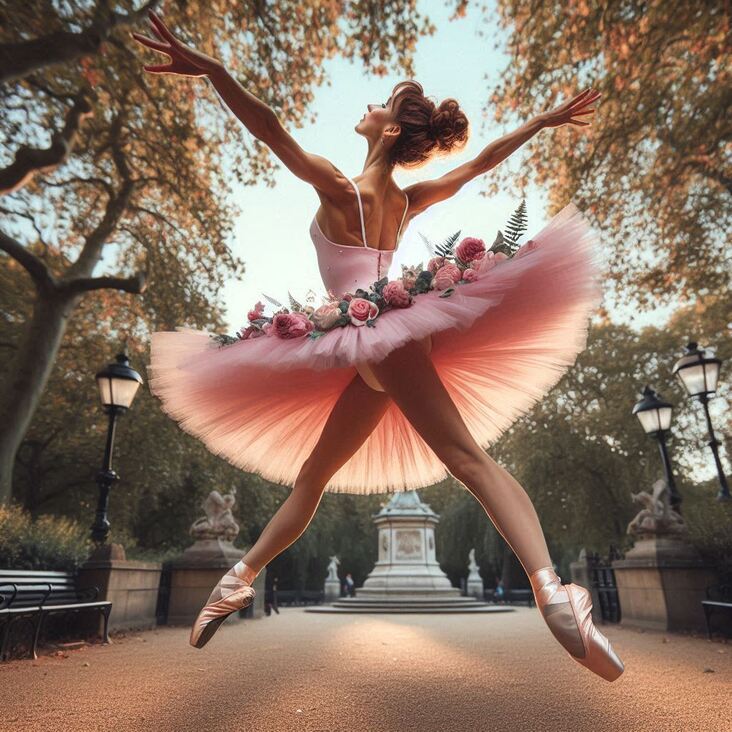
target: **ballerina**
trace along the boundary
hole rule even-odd
[[[324,284],[334,299],[312,318],[285,310],[265,331],[218,348],[206,331],[182,328],[152,334],[149,386],[167,413],[214,452],[241,468],[293,488],[249,551],[217,584],[191,629],[190,644],[201,649],[230,614],[250,604],[255,594],[252,583],[264,567],[302,534],[313,517],[325,491],[369,493],[411,489],[435,483],[449,473],[476,498],[526,570],[542,618],[571,658],[608,681],[616,680],[625,668],[606,637],[592,625],[590,592],[577,584],[563,584],[554,570],[537,513],[524,488],[483,449],[550,389],[586,345],[587,319],[601,298],[597,236],[574,204],[568,204],[512,259],[500,262],[475,238],[457,249],[475,271],[470,277],[438,256],[428,264],[437,284],[412,298],[407,275],[390,285],[391,308],[374,320],[364,288],[386,276],[406,225],[429,207],[454,195],[469,181],[493,168],[542,129],[566,125],[587,126],[599,93],[590,88],[487,146],[479,155],[442,176],[399,189],[391,176],[395,167],[418,168],[438,154],[462,148],[468,137],[468,120],[453,98],[435,106],[415,80],[397,84],[386,102],[370,104],[354,129],[369,145],[359,180],[348,177],[327,159],[302,149],[269,107],[235,81],[219,61],[182,43],[153,12],[149,15],[154,38],[132,33],[137,42],[170,58],[168,63],[143,66],[148,73],[207,78],[235,115],[297,176],[314,187],[322,203],[309,227]],[[312,338],[313,320],[325,331],[329,317],[341,318],[345,304],[353,322]],[[464,275],[463,283],[448,293],[443,284]],[[261,302],[249,317],[261,324]]]

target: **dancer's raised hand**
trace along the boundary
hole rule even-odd
[[[552,110],[539,114],[538,117],[543,121],[545,126],[550,127],[554,127],[561,126],[565,124],[572,124],[580,126],[587,126],[591,122],[575,118],[585,115],[591,115],[595,110],[586,108],[601,96],[600,92],[594,90],[590,87],[581,92],[573,98],[569,100]]]
[[[149,11],[150,25],[153,32],[159,40],[156,40],[135,32],[131,33],[132,37],[144,46],[169,56],[171,60],[168,64],[150,65],[143,65],[144,70],[150,73],[163,74],[172,74],[193,77],[204,76],[222,67],[221,62],[186,45],[174,36],[162,21],[153,11]]]

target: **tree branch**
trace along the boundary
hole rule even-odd
[[[116,289],[135,294],[140,294],[144,292],[147,286],[147,276],[145,272],[139,272],[133,276],[128,278],[112,276],[101,276],[89,278],[78,278],[62,283],[60,289],[64,292],[70,294],[75,294],[102,289]]]
[[[32,176],[39,172],[45,172],[62,164],[68,157],[76,141],[82,120],[92,114],[92,108],[87,91],[81,91],[74,99],[73,105],[67,113],[63,130],[53,132],[50,146],[46,148],[32,148],[28,146],[21,146],[16,153],[15,160],[8,166],[0,171],[0,195],[13,192],[29,181]]]
[[[136,182],[132,179],[122,151],[122,115],[118,115],[112,123],[110,134],[113,161],[122,179],[122,185],[108,200],[103,217],[92,232],[85,238],[85,242],[79,257],[65,272],[62,281],[71,282],[77,277],[88,277],[99,260],[103,246],[116,227],[120,219],[128,207]]]
[[[0,250],[5,252],[16,260],[26,269],[38,288],[47,291],[54,289],[57,283],[56,279],[43,261],[13,238],[9,236],[0,230]]]
[[[34,72],[52,65],[72,61],[83,56],[94,54],[114,30],[132,25],[144,18],[148,11],[156,6],[160,0],[149,0],[138,10],[125,15],[109,10],[107,2],[101,2],[90,25],[78,33],[61,31],[37,38],[14,43],[0,44],[0,83],[20,80]]]

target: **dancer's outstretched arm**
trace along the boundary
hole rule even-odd
[[[593,114],[594,110],[586,108],[602,95],[590,87],[553,110],[539,114],[514,131],[488,144],[477,156],[436,179],[420,182],[404,188],[410,200],[410,211],[420,213],[430,206],[453,196],[465,183],[495,167],[543,128],[572,124],[585,127],[591,122],[575,119],[581,115]]]
[[[165,64],[142,66],[146,72],[158,74],[171,74],[193,77],[207,76],[223,100],[253,135],[268,145],[275,155],[297,176],[326,194],[336,195],[349,188],[347,177],[328,160],[322,156],[306,152],[284,128],[276,114],[269,106],[245,89],[229,73],[221,62],[188,46],[175,37],[156,14],[150,10],[149,14],[152,31],[158,40],[136,33],[131,34],[133,38],[146,47],[170,56],[171,61]]]

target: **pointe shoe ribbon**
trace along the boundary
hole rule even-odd
[[[594,626],[591,615],[592,603],[590,592],[585,588],[573,583],[562,585],[561,580],[552,567],[546,567],[535,571],[529,577],[538,607],[551,631],[572,658],[579,663],[608,681],[613,681],[621,675],[625,666],[613,649],[609,640]]]

